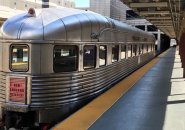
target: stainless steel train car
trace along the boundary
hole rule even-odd
[[[100,15],[93,12],[64,8],[50,8],[35,10],[31,8],[28,12],[22,13],[8,19],[3,25],[1,29],[2,37],[0,41],[0,111],[1,119],[6,122],[7,129],[11,127],[20,128],[29,125],[38,125],[44,123],[48,123],[59,120],[63,116],[73,110],[84,101],[91,99],[109,88],[114,84],[150,60],[155,56],[155,51],[154,47],[155,39],[153,35],[135,28],[126,24]]]

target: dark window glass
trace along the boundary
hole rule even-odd
[[[151,51],[153,51],[153,45],[151,43]]]
[[[139,47],[139,55],[143,54],[142,53],[141,50],[142,52],[141,48],[142,49],[141,45],[137,46]]]
[[[126,59],[126,45],[121,45],[121,59]]]
[[[133,45],[133,56],[137,56],[137,45]]]
[[[112,48],[112,62],[118,61],[119,53],[119,45],[113,45]]]
[[[158,30],[156,26],[152,25],[148,25],[147,27],[147,31],[157,31]]]
[[[147,45],[144,45],[144,48],[143,53],[147,53]]]
[[[144,44],[142,44],[141,47],[141,54],[144,54]]]
[[[127,10],[126,13],[126,19],[129,20],[137,19],[141,19],[144,18],[140,16],[132,10]]]
[[[84,46],[84,52],[83,63],[84,69],[86,69],[95,68],[96,66],[96,46],[92,45],[86,45],[88,46]]]
[[[146,47],[146,52],[150,51],[147,49],[149,49],[147,44]]]
[[[136,46],[137,52],[136,50],[136,55],[139,55],[140,53],[140,45],[138,45]]]
[[[148,48],[148,52],[151,52],[151,45],[149,43]]]
[[[28,46],[24,45],[12,45],[11,48],[11,61],[10,65],[11,63],[10,67],[12,68],[9,68],[13,71],[28,71],[28,67],[29,55],[29,50]]]
[[[99,62],[100,66],[106,65],[106,59],[107,47],[106,46],[102,46],[102,44],[99,48]]]
[[[127,47],[128,51],[128,57],[132,57],[132,45],[128,45],[128,49]]]
[[[62,45],[60,46],[55,46],[54,49],[54,65],[53,63],[54,72],[67,72],[76,71],[78,67],[78,47],[73,45]]]
[[[135,26],[135,27],[144,31],[145,31],[145,26],[143,25],[139,25]]]
[[[152,48],[153,48],[152,51],[155,51],[155,45],[153,43]]]

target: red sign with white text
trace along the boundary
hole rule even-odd
[[[25,99],[26,95],[25,95],[26,93],[25,78],[12,78],[11,76],[10,81],[10,86],[9,101],[16,102],[18,102],[25,103]]]

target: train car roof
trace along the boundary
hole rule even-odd
[[[122,41],[130,35],[134,35],[144,37],[148,39],[154,39],[153,35],[132,27],[129,25],[105,17],[93,12],[89,11],[80,10],[69,8],[46,8],[42,9],[37,10],[31,9],[28,11],[12,17],[5,21],[1,29],[3,39],[22,40],[49,40],[53,41],[57,40],[66,42],[70,42],[75,41],[75,42],[86,41]]]

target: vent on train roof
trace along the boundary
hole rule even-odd
[[[34,8],[30,8],[28,11],[28,14],[27,15],[31,17],[35,17],[36,16],[35,9]]]

